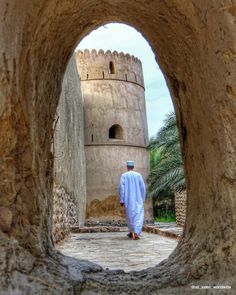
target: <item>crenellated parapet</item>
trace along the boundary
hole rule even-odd
[[[105,51],[100,49],[98,51],[94,49],[92,50],[85,49],[84,51],[78,50],[76,53],[76,58],[78,70],[82,81],[89,80],[96,80],[100,79],[109,80],[118,80],[125,81],[137,84],[144,88],[144,83],[142,67],[141,61],[136,57],[132,55],[121,52],[114,51],[112,52],[109,50]]]

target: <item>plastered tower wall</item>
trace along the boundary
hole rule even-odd
[[[143,75],[141,62],[135,57],[128,54],[107,51],[85,50],[84,52],[78,51],[76,55],[77,65],[81,80],[81,84],[84,103],[85,131],[86,177],[87,183],[87,207],[86,216],[88,220],[94,220],[119,219],[124,218],[123,211],[119,204],[117,188],[120,176],[126,169],[126,161],[130,159],[135,160],[135,169],[143,175],[146,180],[149,173],[149,160],[146,146],[148,142],[148,135],[146,113]],[[146,218],[152,218],[152,208],[149,200],[146,205]]]

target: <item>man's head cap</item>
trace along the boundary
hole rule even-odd
[[[134,167],[134,161],[127,161],[127,167]]]

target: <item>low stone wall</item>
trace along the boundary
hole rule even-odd
[[[104,227],[102,226],[109,227],[127,227],[127,223],[125,219],[121,219],[123,220],[98,220],[100,221],[92,220],[87,220],[84,225],[86,226],[84,227]],[[153,224],[153,219],[145,219],[144,222],[144,224]]]
[[[187,198],[186,191],[182,191],[184,192],[176,193],[175,196],[175,204],[176,222],[177,226],[179,226],[183,227],[185,225],[186,213],[186,202]]]
[[[155,224],[156,225],[153,225],[147,224],[143,226],[143,231],[154,234],[156,234],[164,236],[171,238],[178,239],[182,236],[183,230],[182,228],[178,227],[178,228],[173,225],[166,226],[162,227]]]
[[[73,196],[69,195],[63,187],[54,187],[54,191],[53,210],[53,239],[55,243],[56,243],[67,237],[69,235],[71,227],[72,226],[78,223],[78,219],[77,214],[75,202]]]
[[[97,226],[91,227],[93,226],[85,227],[81,227],[75,226],[71,228],[71,232],[76,233],[90,233],[107,232],[127,232],[128,230],[128,228],[123,226],[119,227],[120,226]]]

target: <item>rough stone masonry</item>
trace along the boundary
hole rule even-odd
[[[234,0],[145,1],[137,0],[95,0],[60,0],[20,0],[0,0],[0,186],[0,248],[0,282],[2,294],[162,294],[189,294],[189,289],[194,294],[202,294],[202,290],[190,289],[192,285],[211,286],[205,293],[214,294],[213,286],[230,286],[231,290],[223,291],[233,295],[236,287],[236,164],[236,138],[235,134],[236,118],[236,29],[236,4]],[[51,134],[65,69],[77,43],[92,30],[108,22],[119,22],[128,24],[140,31],[152,47],[159,65],[164,74],[175,106],[187,181],[187,213],[184,233],[175,251],[159,265],[139,272],[107,271],[86,261],[65,257],[54,250],[52,239],[52,217],[53,159],[51,151]]]

